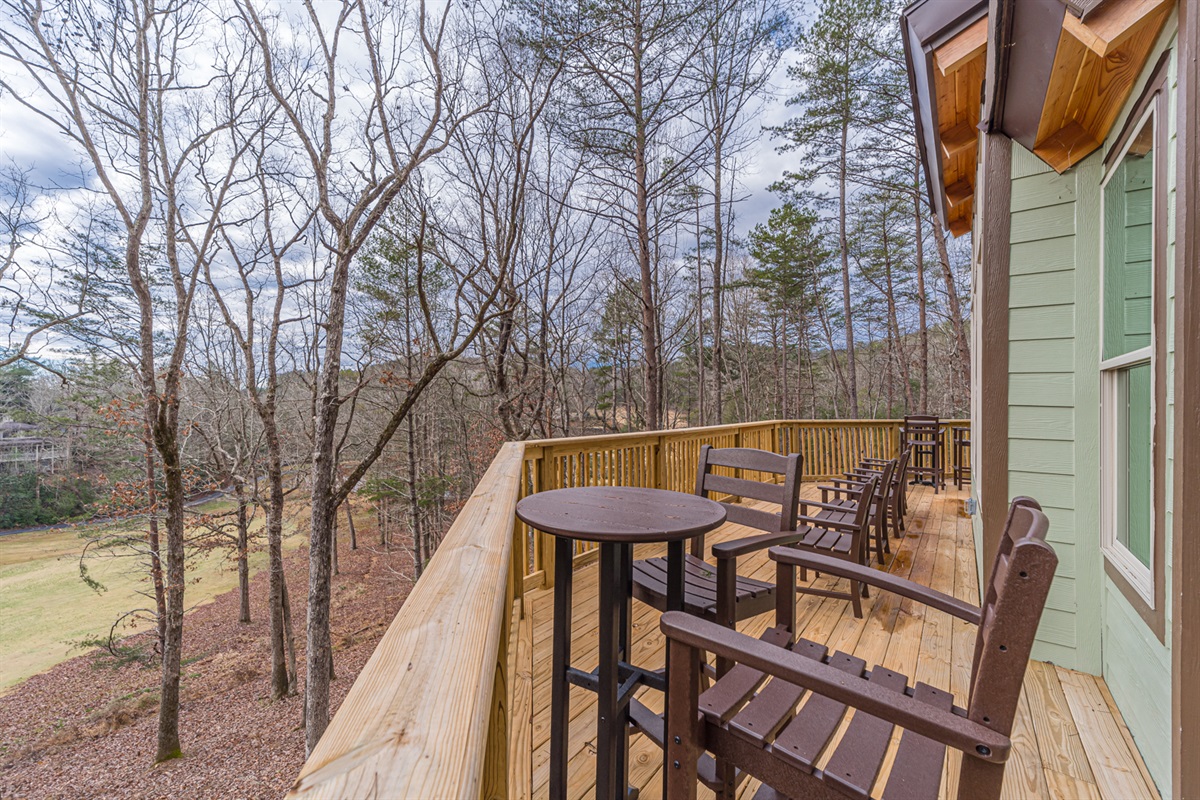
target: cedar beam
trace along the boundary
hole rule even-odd
[[[940,139],[943,155],[947,159],[976,146],[978,139],[978,130],[965,121],[940,133]]]
[[[946,187],[946,194],[948,202],[953,207],[957,207],[973,197],[974,189],[970,182],[964,178]]]
[[[1065,14],[1063,29],[1101,58],[1106,57],[1132,37],[1147,19],[1164,7],[1169,7],[1174,0],[1110,0],[1083,21],[1071,14]]]
[[[934,59],[943,77],[951,74],[982,55],[986,51],[987,41],[987,16],[985,15],[934,51]]]
[[[1075,121],[1071,121],[1063,127],[1040,142],[1034,150],[1036,155],[1061,174],[1101,146],[1093,134]]]

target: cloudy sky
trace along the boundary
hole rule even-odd
[[[765,221],[770,210],[779,200],[765,188],[781,176],[793,155],[776,153],[778,143],[765,128],[785,121],[793,112],[784,104],[789,91],[786,66],[795,61],[795,52],[788,52],[780,63],[758,108],[749,112],[751,121],[746,133],[754,138],[743,157],[745,163],[739,177],[746,199],[739,205],[737,229],[744,233],[759,222]],[[77,186],[80,180],[79,160],[69,141],[48,121],[4,95],[0,88],[0,166],[10,164],[31,172],[34,182],[42,186],[63,188]]]

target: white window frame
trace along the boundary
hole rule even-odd
[[[1150,609],[1155,609],[1155,564],[1160,555],[1156,550],[1155,464],[1156,460],[1154,431],[1157,424],[1156,348],[1157,336],[1154,308],[1159,299],[1155,290],[1155,275],[1159,267],[1156,248],[1151,246],[1150,322],[1151,333],[1149,346],[1100,361],[1101,547],[1105,557],[1147,604]],[[1143,564],[1117,537],[1117,524],[1124,514],[1118,503],[1121,472],[1117,466],[1117,454],[1121,452],[1121,428],[1117,410],[1128,404],[1122,392],[1121,372],[1142,364],[1149,364],[1151,372],[1150,548],[1148,564]],[[1137,135],[1131,134],[1100,183],[1101,206],[1100,289],[1100,343],[1103,350],[1106,266],[1104,262],[1105,212],[1105,188],[1125,158]],[[1166,155],[1158,152],[1157,103],[1151,103],[1132,130],[1136,133],[1151,119],[1153,127],[1153,149],[1157,174],[1157,159]],[[1151,242],[1156,242],[1160,186],[1154,181],[1151,194]]]

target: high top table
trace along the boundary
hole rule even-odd
[[[666,543],[668,551],[667,610],[682,610],[684,586],[684,541],[720,527],[727,514],[720,504],[699,496],[661,490],[626,487],[580,487],[539,492],[519,502],[515,514],[532,528],[556,536],[552,670],[550,798],[560,800],[566,797],[570,683],[591,690],[598,694],[596,800],[617,800],[628,794],[628,727],[634,716],[646,734],[656,722],[632,694],[644,684],[665,693],[665,671],[646,670],[630,663],[633,544]],[[599,542],[599,666],[593,674],[570,667],[573,561],[574,541]],[[653,736],[661,746],[663,735]]]

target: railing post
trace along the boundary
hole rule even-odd
[[[553,588],[554,582],[556,556],[553,537],[540,531],[535,534],[540,538],[539,550],[541,558],[541,567],[543,571],[543,584],[545,588]],[[538,484],[536,491],[545,491],[550,488],[550,476],[552,459],[544,448],[537,463],[537,478]]]
[[[654,488],[663,489],[667,488],[666,464],[663,435],[659,433],[654,436],[652,446],[652,453],[654,468]]]

